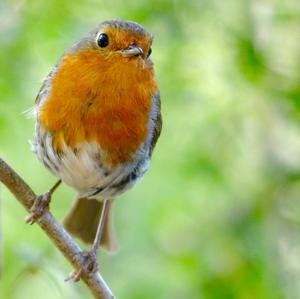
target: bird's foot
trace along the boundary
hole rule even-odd
[[[45,212],[49,210],[49,206],[51,199],[51,192],[49,192],[49,191],[44,194],[36,197],[35,201],[34,201],[33,205],[30,210],[30,214],[25,218],[26,223],[33,225]]]
[[[75,282],[79,282],[83,275],[89,275],[91,276],[98,271],[98,266],[97,257],[94,251],[92,250],[90,251],[84,251],[80,253],[81,256],[83,260],[83,266],[77,270],[74,270],[65,281],[73,280]]]

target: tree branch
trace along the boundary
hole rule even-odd
[[[72,238],[57,221],[50,212],[46,212],[36,223],[40,226],[67,260],[71,263],[74,268],[78,269],[82,267],[84,262],[80,254],[81,250]],[[37,196],[27,184],[23,180],[5,161],[0,158],[0,180],[14,195],[19,202],[24,206],[27,211],[29,211],[34,201]],[[100,299],[115,299],[115,298],[111,291],[99,273],[99,271],[93,275],[83,275],[82,279],[93,294],[95,298]]]

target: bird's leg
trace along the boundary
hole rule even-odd
[[[79,281],[83,274],[88,273],[93,274],[98,271],[97,253],[100,246],[101,240],[103,233],[104,226],[107,216],[108,209],[109,205],[109,201],[108,199],[104,200],[104,201],[102,210],[97,230],[95,238],[92,246],[90,250],[81,252],[81,254],[84,260],[84,265],[78,270],[73,271],[66,280],[72,280],[75,282]]]
[[[33,224],[44,214],[46,210],[48,210],[52,195],[61,183],[61,180],[58,180],[53,187],[44,194],[37,196],[30,210],[30,214],[25,218],[26,223]]]

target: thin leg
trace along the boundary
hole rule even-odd
[[[82,252],[82,257],[86,260],[84,266],[80,269],[72,272],[67,280],[71,279],[76,282],[79,281],[83,273],[89,273],[93,274],[94,273],[98,270],[97,255],[98,250],[100,246],[101,240],[103,233],[104,225],[106,220],[109,204],[109,200],[104,200],[103,206],[98,226],[95,238],[92,246],[90,250]]]
[[[51,200],[52,195],[61,183],[61,180],[58,180],[52,188],[44,194],[37,197],[34,202],[33,205],[30,210],[30,214],[25,218],[25,221],[30,224],[32,224],[36,222],[45,212],[45,211],[49,209],[49,205]]]
[[[52,195],[57,188],[59,187],[62,182],[60,178],[55,184],[48,192]]]
[[[102,236],[105,223],[107,216],[108,209],[109,205],[109,200],[104,200],[103,206],[101,214],[100,219],[97,230],[96,234],[91,250],[96,256],[97,254],[97,252],[100,246]]]

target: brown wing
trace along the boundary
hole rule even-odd
[[[45,96],[47,96],[50,92],[51,80],[58,67],[58,63],[50,72],[44,80],[40,89],[36,97],[35,101],[35,105],[39,106],[42,97]]]
[[[35,102],[36,105],[40,105],[39,104],[41,100],[41,96],[44,90],[45,90],[46,84],[46,80],[44,80],[40,89],[36,97]]]
[[[161,132],[162,125],[161,106],[161,102],[160,95],[158,92],[154,97],[154,103],[156,107],[157,112],[155,115],[155,119],[154,117],[153,121],[155,124],[153,136],[151,142],[151,154],[156,144]]]

